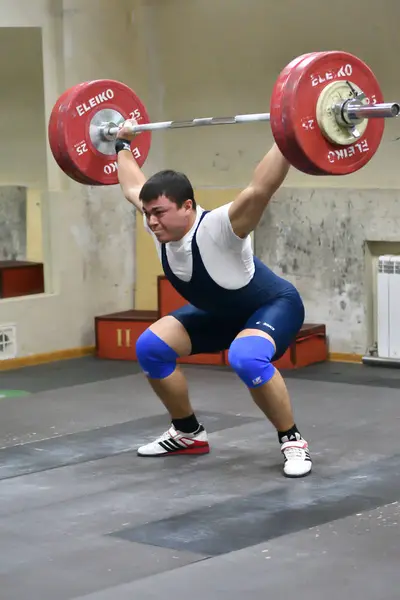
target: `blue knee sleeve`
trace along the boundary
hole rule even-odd
[[[230,364],[237,374],[247,387],[251,388],[260,386],[269,381],[275,373],[276,369],[270,362],[275,353],[275,348],[272,342],[267,338],[260,336],[247,336],[235,339],[230,346],[228,356]]]
[[[155,379],[162,379],[167,377],[176,369],[176,361],[179,355],[166,343],[148,328],[138,339],[136,343],[136,353],[138,361],[146,376]]]

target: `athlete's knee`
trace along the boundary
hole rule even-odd
[[[228,358],[230,364],[234,370],[247,387],[251,388],[260,386],[269,381],[274,375],[276,370],[271,361],[275,353],[275,346],[270,340],[263,336],[250,336],[237,337],[232,343],[229,349]]]
[[[146,329],[137,340],[136,345],[136,351],[137,359],[146,376],[153,379],[162,379],[167,377],[176,369],[176,362],[179,355],[172,348],[150,329]]]

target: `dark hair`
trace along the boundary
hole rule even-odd
[[[187,176],[182,173],[172,170],[164,170],[156,173],[148,179],[141,189],[139,198],[144,203],[149,202],[158,198],[163,195],[176,204],[180,208],[186,200],[191,199],[193,203],[193,209],[196,209],[196,203],[193,188]]]

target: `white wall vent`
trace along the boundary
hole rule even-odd
[[[15,325],[0,325],[0,360],[4,360],[13,358],[17,357],[16,329]]]

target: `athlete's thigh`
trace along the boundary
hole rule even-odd
[[[297,293],[289,296],[280,297],[259,308],[246,322],[245,329],[257,329],[266,333],[274,340],[276,348],[274,360],[280,358],[285,352],[294,340],[304,321],[305,311],[300,297]]]
[[[184,326],[172,316],[166,315],[155,322],[147,328],[160,338],[180,356],[188,356],[191,352],[191,340]]]
[[[243,322],[239,323],[234,320],[228,320],[197,308],[190,304],[187,304],[169,314],[181,323],[189,336],[191,344],[191,350],[190,355],[203,353],[216,352],[228,349],[233,340],[240,331],[243,326]]]

